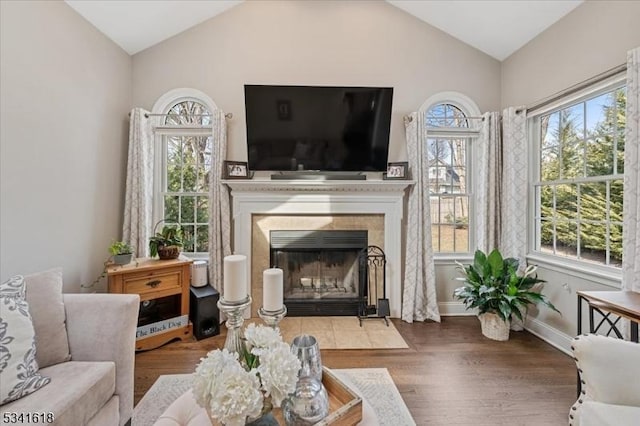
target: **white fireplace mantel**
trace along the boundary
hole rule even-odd
[[[222,180],[231,190],[232,203],[234,252],[248,256],[247,269],[247,276],[251,277],[252,214],[291,215],[372,214],[382,214],[384,218],[384,250],[387,258],[386,281],[386,291],[390,304],[391,317],[399,318],[401,314],[402,298],[401,288],[402,254],[402,225],[405,190],[416,182],[407,180],[320,181],[290,180]]]

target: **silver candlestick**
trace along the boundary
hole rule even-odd
[[[277,311],[270,311],[266,310],[262,307],[258,310],[258,314],[260,318],[264,321],[267,326],[271,327],[275,330],[279,330],[279,324],[281,320],[285,317],[287,313],[287,309],[285,305],[283,305],[282,309]]]
[[[230,302],[226,301],[223,296],[218,302],[217,307],[227,316],[226,325],[228,330],[224,346],[229,352],[235,352],[241,355],[244,351],[244,338],[242,330],[242,326],[244,322],[243,314],[247,307],[251,306],[252,300],[248,295],[245,300]]]

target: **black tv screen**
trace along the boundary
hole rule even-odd
[[[385,171],[387,167],[393,88],[358,87],[294,86],[245,85],[245,100],[247,133],[248,165],[250,170],[290,171],[297,170],[332,171]]]

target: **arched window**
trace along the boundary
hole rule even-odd
[[[184,243],[183,252],[193,257],[205,257],[208,251],[209,217],[209,182],[212,165],[212,142],[211,113],[216,106],[207,96],[198,91],[186,89],[177,89],[166,94],[154,105],[154,113],[158,114],[158,123],[154,128],[156,139],[156,160],[154,214],[156,221],[165,220],[158,228],[166,224],[178,224],[182,227]]]
[[[473,139],[477,137],[480,112],[474,102],[463,95],[451,92],[437,95],[429,99],[423,106],[426,139],[424,143],[428,154],[428,169],[432,231],[432,244],[435,253],[465,254],[471,252],[473,234],[471,230],[473,223],[473,201],[471,195],[471,147]]]

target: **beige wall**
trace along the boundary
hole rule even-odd
[[[389,161],[400,160],[406,158],[402,116],[417,109],[429,96],[442,91],[459,91],[472,98],[482,110],[495,110],[500,105],[500,62],[472,48],[385,2],[347,1],[250,1],[242,4],[177,36],[135,55],[133,59],[133,101],[136,106],[151,108],[156,100],[168,90],[179,87],[191,87],[204,91],[224,110],[235,115],[229,123],[229,144],[228,159],[246,161],[246,152],[243,84],[258,84],[394,86],[394,96]]]
[[[504,61],[502,65],[502,106],[529,105],[545,98],[626,62],[627,51],[640,45],[640,2],[628,1],[587,1],[581,5]],[[566,270],[556,267],[542,266],[538,271],[541,278],[547,281],[543,291],[563,314],[559,315],[545,307],[531,311],[529,329],[549,339],[566,350],[569,350],[570,340],[576,334],[577,326],[576,290],[613,290],[621,284],[611,279],[592,277],[588,274]]]
[[[640,46],[640,1],[587,1],[574,10],[508,58],[502,64],[502,106],[529,105],[603,72],[626,62],[626,52],[632,48]]]
[[[57,1],[2,2],[0,3],[1,29],[0,38],[1,140],[1,270],[2,280],[19,273],[23,274],[58,266],[64,267],[65,291],[79,291],[81,283],[91,282],[101,272],[110,240],[120,238],[128,125],[126,115],[131,105],[131,58],[64,3]]]

